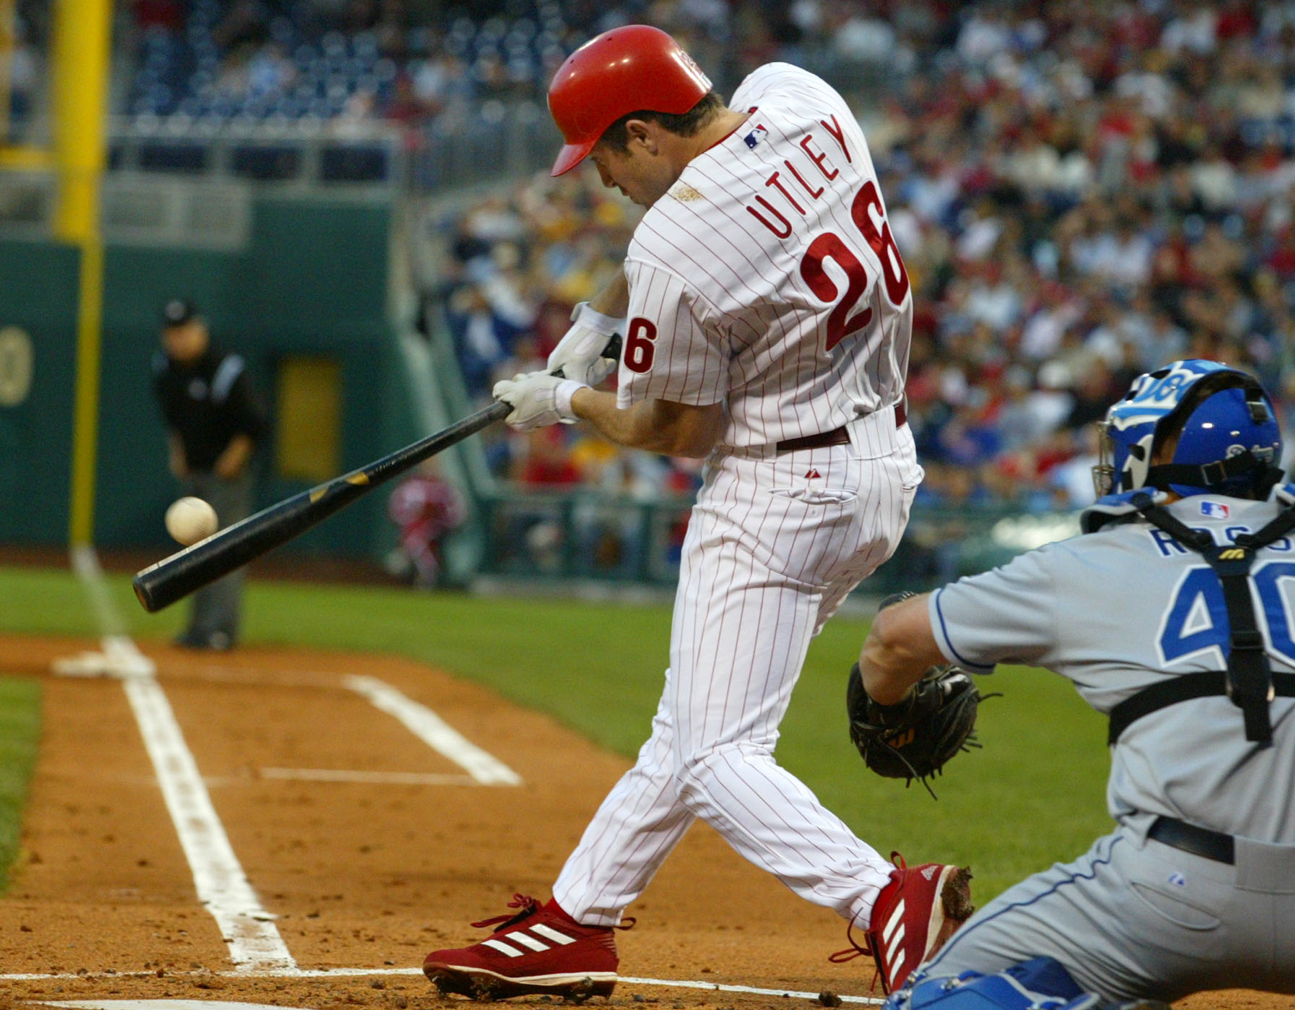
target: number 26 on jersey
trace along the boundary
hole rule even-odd
[[[825,349],[830,350],[845,337],[865,327],[872,321],[873,311],[870,306],[850,315],[859,299],[868,289],[869,277],[867,268],[847,242],[835,232],[823,232],[811,242],[800,263],[801,276],[816,296],[825,302],[836,303],[828,318]],[[910,292],[909,278],[885,215],[876,184],[870,180],[860,190],[851,206],[851,218],[858,232],[880,261],[888,301],[898,309]],[[829,258],[846,274],[848,284],[843,296],[823,266]]]
[[[800,262],[800,274],[815,295],[824,302],[835,303],[828,317],[825,350],[831,350],[844,338],[868,325],[873,319],[873,309],[867,306],[851,315],[858,301],[868,289],[869,275],[867,268],[850,244],[836,232],[820,233],[811,241]],[[870,180],[860,189],[851,206],[851,219],[859,235],[873,251],[881,265],[887,300],[896,308],[902,306],[910,291],[910,282],[883,208],[876,184]],[[622,361],[630,371],[640,374],[650,371],[655,355],[657,326],[644,317],[633,317],[628,324]],[[847,286],[843,295],[823,265],[829,258],[846,274]]]

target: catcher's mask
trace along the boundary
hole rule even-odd
[[[1271,400],[1253,376],[1213,361],[1189,358],[1136,377],[1127,395],[1110,407],[1104,421],[1098,423],[1100,436],[1099,463],[1092,468],[1097,497],[1150,487],[1184,496],[1210,493],[1264,500],[1283,474],[1275,465],[1282,453],[1282,439]],[[1174,446],[1171,459],[1152,466],[1156,454],[1166,445]]]

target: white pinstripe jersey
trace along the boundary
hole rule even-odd
[[[787,64],[768,64],[746,78],[733,96],[732,109],[752,114],[735,132],[691,161],[672,188],[646,212],[634,234],[624,265],[631,295],[617,402],[622,408],[649,398],[700,406],[726,402],[726,421],[721,446],[758,446],[832,430],[901,399],[910,343],[912,304],[909,281],[889,227],[873,164],[861,129],[841,96],[817,76]]]

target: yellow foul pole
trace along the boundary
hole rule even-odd
[[[90,544],[93,538],[95,476],[99,398],[103,271],[103,249],[99,229],[99,185],[105,162],[105,127],[110,51],[111,0],[56,0],[53,62],[54,156],[59,176],[59,195],[54,234],[59,241],[77,245],[81,251],[78,309],[77,376],[71,481],[70,541],[73,546]]]

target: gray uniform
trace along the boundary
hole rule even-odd
[[[1067,967],[1080,985],[1111,1000],[1150,996],[1169,1001],[1198,990],[1242,986],[1295,994],[1295,699],[1278,697],[1270,705],[1274,744],[1266,750],[1246,741],[1241,709],[1223,696],[1184,701],[1145,715],[1128,726],[1113,749],[1107,804],[1119,827],[1079,859],[1033,876],[1005,892],[970,919],[929,964],[926,975],[947,977],[969,969],[991,974],[1032,956],[1051,955]],[[985,674],[1001,661],[1041,666],[1067,677],[1094,708],[1104,713],[1142,688],[1178,675],[1226,668],[1228,625],[1222,589],[1205,559],[1139,518],[1022,555],[1001,568],[945,586],[930,597],[930,616],[936,639],[948,660]],[[1252,597],[1273,672],[1295,671],[1295,544],[1285,538],[1260,552],[1251,571]],[[1210,530],[1219,545],[1260,528],[1277,513],[1278,505],[1204,494],[1173,503],[1168,510],[1189,526]],[[1235,863],[1230,865],[1148,839],[1147,830],[1159,815],[1235,836]]]

